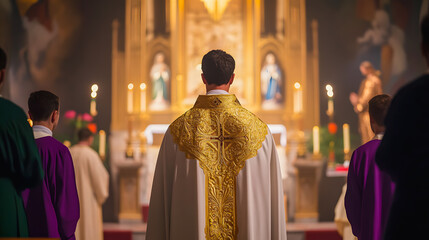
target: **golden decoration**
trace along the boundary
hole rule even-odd
[[[268,132],[266,124],[250,112],[241,106],[235,95],[200,95],[193,107],[171,124],[170,129],[174,141],[185,154],[188,159],[195,159],[199,161],[205,175],[206,180],[206,225],[205,229],[206,239],[236,239],[238,232],[236,218],[236,177],[245,164],[246,160],[257,155],[258,150],[261,146]]]

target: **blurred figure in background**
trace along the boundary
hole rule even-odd
[[[102,205],[108,196],[109,176],[98,154],[90,146],[92,145],[94,138],[93,133],[87,128],[83,128],[79,130],[78,135],[79,143],[73,146],[70,150],[73,160],[76,177],[76,182],[80,204],[80,219],[78,222],[76,230],[76,237],[80,240],[102,240],[103,238]]]

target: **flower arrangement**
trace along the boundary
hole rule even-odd
[[[64,113],[64,117],[66,121],[67,124],[70,128],[67,135],[68,135],[66,140],[70,141],[71,144],[75,144],[78,142],[77,133],[81,127],[86,127],[93,132],[95,136],[97,132],[97,125],[93,122],[93,118],[90,114],[86,113],[80,114],[73,110],[69,110]]]
[[[320,152],[323,157],[330,158],[329,153],[334,154],[334,158],[336,163],[344,163],[344,147],[342,131],[338,132],[338,126],[332,122],[327,125],[320,127]],[[351,137],[351,151],[355,151],[353,150],[360,145],[360,138],[358,134],[351,134],[350,139]],[[313,137],[310,133],[310,137],[307,143],[307,148],[308,152],[313,152]],[[333,151],[330,151],[330,143],[334,141]]]

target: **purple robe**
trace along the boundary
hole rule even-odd
[[[347,216],[352,228],[353,234],[360,240],[381,240],[387,221],[395,186],[388,174],[379,170],[375,162],[375,157],[377,149],[381,141],[379,140],[372,140],[356,149],[353,153],[349,168],[347,180],[347,190],[345,198],[345,205]]]
[[[35,140],[40,154],[45,175],[43,183],[33,188],[23,191],[22,195],[27,216],[30,237],[45,237],[67,239],[75,239],[75,231],[79,216],[79,202],[77,193],[73,163],[70,153],[67,147],[52,137],[46,136]]]

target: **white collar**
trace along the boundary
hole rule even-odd
[[[229,94],[227,91],[218,89],[213,89],[215,90],[211,90],[207,92],[207,95],[218,95]]]
[[[44,126],[40,125],[34,125],[33,128],[33,132],[35,139],[42,138],[42,137],[51,136],[52,138],[52,131],[48,128]]]
[[[384,135],[384,133],[379,133],[381,134],[376,134],[373,138],[372,140],[377,140],[375,139],[379,140],[383,140],[382,139]]]

